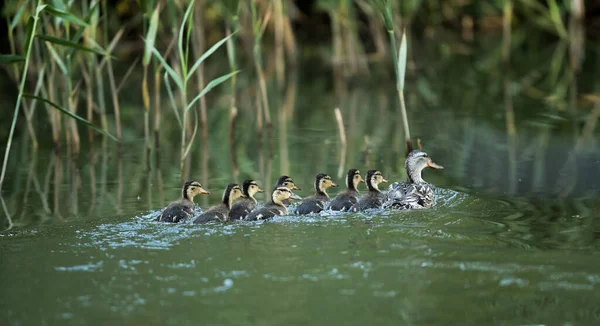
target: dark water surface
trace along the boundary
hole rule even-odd
[[[403,212],[382,211],[360,214],[326,214],[305,217],[285,216],[265,222],[202,226],[153,223],[161,208],[178,197],[180,182],[178,129],[166,127],[162,136],[160,160],[148,171],[140,129],[126,130],[121,156],[114,144],[97,142],[76,159],[54,154],[47,146],[34,153],[25,134],[16,140],[3,197],[14,227],[0,233],[0,325],[125,324],[169,325],[228,324],[278,325],[282,324],[511,325],[600,325],[600,154],[596,124],[600,110],[584,97],[598,89],[593,70],[584,69],[576,77],[580,86],[574,94],[547,80],[554,45],[543,51],[550,53],[548,60],[524,55],[515,59],[507,96],[497,53],[499,44],[480,41],[469,55],[444,56],[438,48],[422,48],[421,68],[411,78],[407,99],[412,133],[436,162],[446,167],[443,171],[425,171],[425,179],[436,185],[437,205],[431,210]],[[237,147],[231,152],[227,141],[228,128],[226,99],[209,111],[210,125],[209,138],[205,143],[199,138],[190,157],[190,178],[198,179],[213,193],[196,200],[203,209],[217,202],[226,183],[255,177],[264,189],[271,189],[280,174],[289,174],[303,190],[297,193],[308,197],[315,174],[326,171],[340,184],[344,183],[337,171],[378,168],[389,181],[404,180],[401,124],[395,109],[396,95],[381,85],[350,88],[340,104],[325,83],[302,71],[282,97],[273,99],[273,110],[286,101],[292,86],[293,109],[286,115],[274,113],[275,127],[261,144],[257,139],[251,101],[241,100]],[[349,145],[340,169],[340,147],[333,110],[338,105],[343,112]],[[515,134],[507,132],[506,113],[509,106],[515,113]],[[545,96],[537,97],[524,90],[532,84]],[[165,112],[165,124],[174,118]]]

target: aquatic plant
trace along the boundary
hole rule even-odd
[[[388,0],[372,0],[372,2],[379,11],[382,16],[385,26],[388,32],[391,46],[391,52],[394,65],[394,69],[396,76],[396,86],[400,103],[406,146],[407,153],[412,150],[412,145],[404,96],[404,89],[407,55],[407,48],[405,31],[403,32],[399,50],[397,50],[395,31],[392,12],[392,1]]]
[[[97,48],[90,48],[78,43],[81,38],[93,11],[97,9],[94,4],[88,15],[83,20],[63,9],[55,7],[38,0],[34,13],[27,21],[23,55],[4,55],[0,57],[0,63],[13,63],[24,62],[23,71],[20,76],[19,90],[11,124],[0,177],[0,191],[3,184],[16,125],[23,98],[30,98],[44,103],[61,113],[73,119],[71,129],[73,138],[77,133],[75,121],[79,121],[115,140],[117,139],[109,133],[76,114],[74,102],[74,90],[71,77],[71,73],[73,69],[72,60],[73,54],[77,51],[85,51],[100,54],[105,53]],[[59,68],[63,75],[67,86],[67,92],[66,107],[57,103],[50,98],[46,98],[35,95],[25,93],[25,88],[30,62],[33,54],[32,47],[35,39],[43,41],[53,60]],[[66,31],[64,38],[37,33],[39,22],[42,18],[41,13],[46,13],[61,23]],[[70,24],[74,24],[80,27],[71,39],[70,35]],[[76,149],[78,152],[78,138],[76,138]],[[61,50],[62,56],[58,55]],[[55,27],[60,23],[56,22]],[[56,50],[53,45],[57,45]]]
[[[181,142],[180,171],[184,176],[184,162],[192,146],[198,127],[198,119],[194,119],[194,126],[191,136],[187,138],[188,128],[188,116],[189,112],[200,99],[213,88],[224,82],[239,72],[237,70],[212,80],[190,101],[188,101],[188,90],[190,79],[202,63],[210,56],[234,34],[227,36],[216,43],[203,54],[191,65],[189,60],[190,36],[193,24],[193,17],[192,12],[195,2],[193,1],[188,5],[183,19],[179,28],[177,46],[179,65],[178,69],[180,73],[168,64],[166,59],[154,46],[151,51],[165,69],[164,79],[175,116],[181,130]],[[178,88],[181,99],[181,107],[177,106],[171,86],[172,80]],[[149,39],[144,41],[148,43]]]

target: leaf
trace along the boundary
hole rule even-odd
[[[398,84],[399,90],[403,90],[404,88],[405,80],[405,76],[407,61],[407,44],[405,31],[403,31],[398,57],[398,69],[397,73],[398,79]]]
[[[178,39],[178,46],[180,58],[180,60],[182,67],[182,71],[185,75],[187,68],[187,64],[186,57],[183,50],[183,41],[184,27],[188,20],[191,13],[191,11],[194,6],[195,1],[190,1],[190,3],[186,11],[182,22],[180,27]]]
[[[45,10],[55,16],[78,25],[87,27],[90,25],[89,24],[76,16],[72,14],[67,11],[56,8],[50,5],[46,5],[46,6]]]
[[[25,4],[18,9],[9,26],[10,30],[14,30],[19,23],[26,7]]]
[[[171,77],[175,82],[180,90],[183,90],[183,84],[180,77],[177,74],[171,67],[164,59],[161,55],[156,48],[153,48],[152,51],[155,56],[160,62],[163,67],[164,67],[166,71]]]
[[[53,107],[58,110],[62,113],[85,124],[95,130],[101,133],[118,142],[118,140],[112,135],[106,131],[96,126],[87,120],[73,113],[53,102],[47,99],[37,96],[29,94],[23,94],[23,97],[37,100],[45,103]]]
[[[52,57],[57,64],[59,68],[64,75],[68,75],[68,71],[66,66],[65,64],[54,48],[50,43],[46,43],[46,45]]]
[[[95,15],[97,12],[98,1],[94,0],[92,3],[84,19],[84,21],[88,22],[92,22],[93,17],[94,18],[96,19],[96,23],[91,25],[97,25],[97,16],[99,15]],[[80,43],[79,42],[83,34],[84,28],[79,28],[76,33],[72,39],[72,42],[76,43]],[[76,49],[70,48],[67,52],[67,56],[71,56],[75,50]]]
[[[169,76],[166,72],[164,75],[164,80],[167,87],[167,91],[169,96],[170,101],[180,128],[184,128],[180,118],[176,103],[174,98],[169,79]]]
[[[194,73],[197,68],[201,65],[203,61],[215,52],[218,48],[235,34],[237,33],[237,31],[233,33],[222,39],[216,43],[201,56],[194,64],[190,70],[186,78],[186,82]]]
[[[24,56],[16,55],[0,55],[0,64],[10,64],[23,62],[25,61],[25,57]]]
[[[149,28],[146,39],[144,55],[143,60],[143,65],[148,67],[152,54],[152,50],[154,47],[157,31],[158,26],[159,8],[158,5],[153,13],[150,21]]]
[[[226,75],[224,75],[215,79],[208,83],[208,84],[188,105],[183,112],[187,112],[198,100],[215,87],[227,80],[238,73],[240,71],[238,70],[239,71],[232,72]]]
[[[45,35],[37,35],[37,37],[45,41],[56,44],[68,47],[72,49],[75,49],[84,51],[94,53],[101,55],[105,55],[105,52],[90,48],[80,44],[71,42],[71,41],[56,37]]]

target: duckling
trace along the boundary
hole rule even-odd
[[[283,175],[284,176],[280,176],[274,190],[280,187],[284,187],[288,188],[291,192],[291,190],[301,190],[300,188],[296,186],[293,180],[289,176]]]
[[[301,190],[300,188],[296,186],[293,180],[289,176],[283,175],[284,176],[280,176],[274,190],[279,187],[285,187],[289,189],[290,190]],[[283,201],[286,206],[290,206],[291,200],[287,199]]]
[[[245,180],[242,186],[243,195],[247,198],[242,199],[232,206],[229,216],[231,220],[241,220],[253,210],[257,204],[257,200],[253,197],[257,193],[262,193],[263,191],[254,180]]]
[[[350,169],[347,174],[346,183],[347,190],[337,195],[334,199],[329,206],[329,209],[336,211],[348,211],[352,206],[358,202],[359,194],[357,188],[359,183],[364,181],[360,174],[360,171],[356,169]]]
[[[394,182],[389,188],[387,195],[387,201],[384,205],[384,208],[405,209],[420,209],[432,207],[434,199],[434,191],[433,186],[422,179],[422,170],[428,167],[435,169],[443,169],[443,166],[434,163],[430,157],[425,152],[418,150],[414,150],[409,153],[405,162],[405,166],[408,177],[408,182]]]
[[[206,191],[198,181],[187,181],[182,188],[182,198],[169,204],[157,219],[157,221],[164,222],[172,222],[176,223],[182,220],[193,216],[193,212],[194,204],[193,199],[196,195],[203,194],[210,194],[207,190]]]
[[[316,176],[315,185],[316,194],[312,196],[305,198],[302,202],[296,209],[296,213],[303,215],[313,213],[317,213],[323,210],[326,201],[330,199],[326,192],[328,187],[337,187],[336,183],[333,183],[331,178],[328,174],[321,173]]]
[[[384,179],[380,171],[376,170],[368,170],[366,178],[366,182],[369,192],[365,195],[355,204],[353,206],[351,210],[356,212],[374,208],[381,208],[386,199],[386,195],[381,192],[378,187],[379,183],[387,183],[387,180]]]
[[[242,192],[238,184],[229,184],[224,191],[222,199],[222,203],[209,209],[204,213],[194,220],[194,224],[202,224],[215,221],[220,222],[227,222],[229,219],[229,215],[230,209],[234,200],[245,197]]]
[[[250,221],[262,220],[270,218],[274,216],[279,216],[288,215],[288,211],[285,202],[287,200],[300,199],[302,198],[293,193],[286,187],[278,187],[272,192],[271,201],[265,204],[263,207],[256,209],[246,216],[245,220]]]

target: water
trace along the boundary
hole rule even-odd
[[[154,222],[162,207],[178,197],[180,184],[177,129],[167,114],[159,161],[152,161],[148,172],[140,130],[128,129],[120,156],[113,144],[98,143],[73,160],[64,151],[56,156],[46,144],[34,154],[26,134],[17,139],[3,196],[15,226],[0,233],[0,324],[7,325],[74,324],[266,324],[537,325],[597,325],[600,321],[600,217],[598,132],[593,125],[595,110],[583,101],[569,111],[560,109],[570,98],[558,98],[556,106],[516,90],[513,95],[517,135],[507,137],[502,79],[495,68],[486,68],[490,46],[485,40],[477,44],[469,58],[441,55],[435,46],[419,48],[427,65],[411,80],[407,98],[412,133],[436,162],[446,167],[443,171],[425,171],[425,179],[436,185],[436,206],[430,210],[405,212],[380,211],[356,214],[324,214],[305,217],[287,216],[263,222],[199,226],[187,224],[167,225]],[[270,139],[259,146],[254,128],[253,99],[242,93],[237,147],[231,153],[227,141],[227,112],[224,106],[210,111],[210,136],[205,147],[199,139],[191,155],[190,178],[199,179],[213,194],[197,198],[202,209],[217,203],[226,183],[251,177],[268,190],[280,174],[289,174],[303,190],[297,193],[308,196],[316,173],[327,172],[342,185],[338,170],[379,168],[389,181],[404,180],[401,141],[402,130],[394,106],[397,100],[392,90],[365,86],[353,88],[341,102],[313,74],[299,74],[292,119],[275,115],[276,124]],[[340,168],[339,140],[332,109],[335,105],[342,109],[348,134],[348,149]],[[513,88],[517,88],[539,55],[516,54]],[[578,75],[582,95],[593,91],[586,81],[594,79],[592,71]],[[546,80],[535,86],[544,91],[555,91]],[[533,68],[546,67],[546,61]]]

